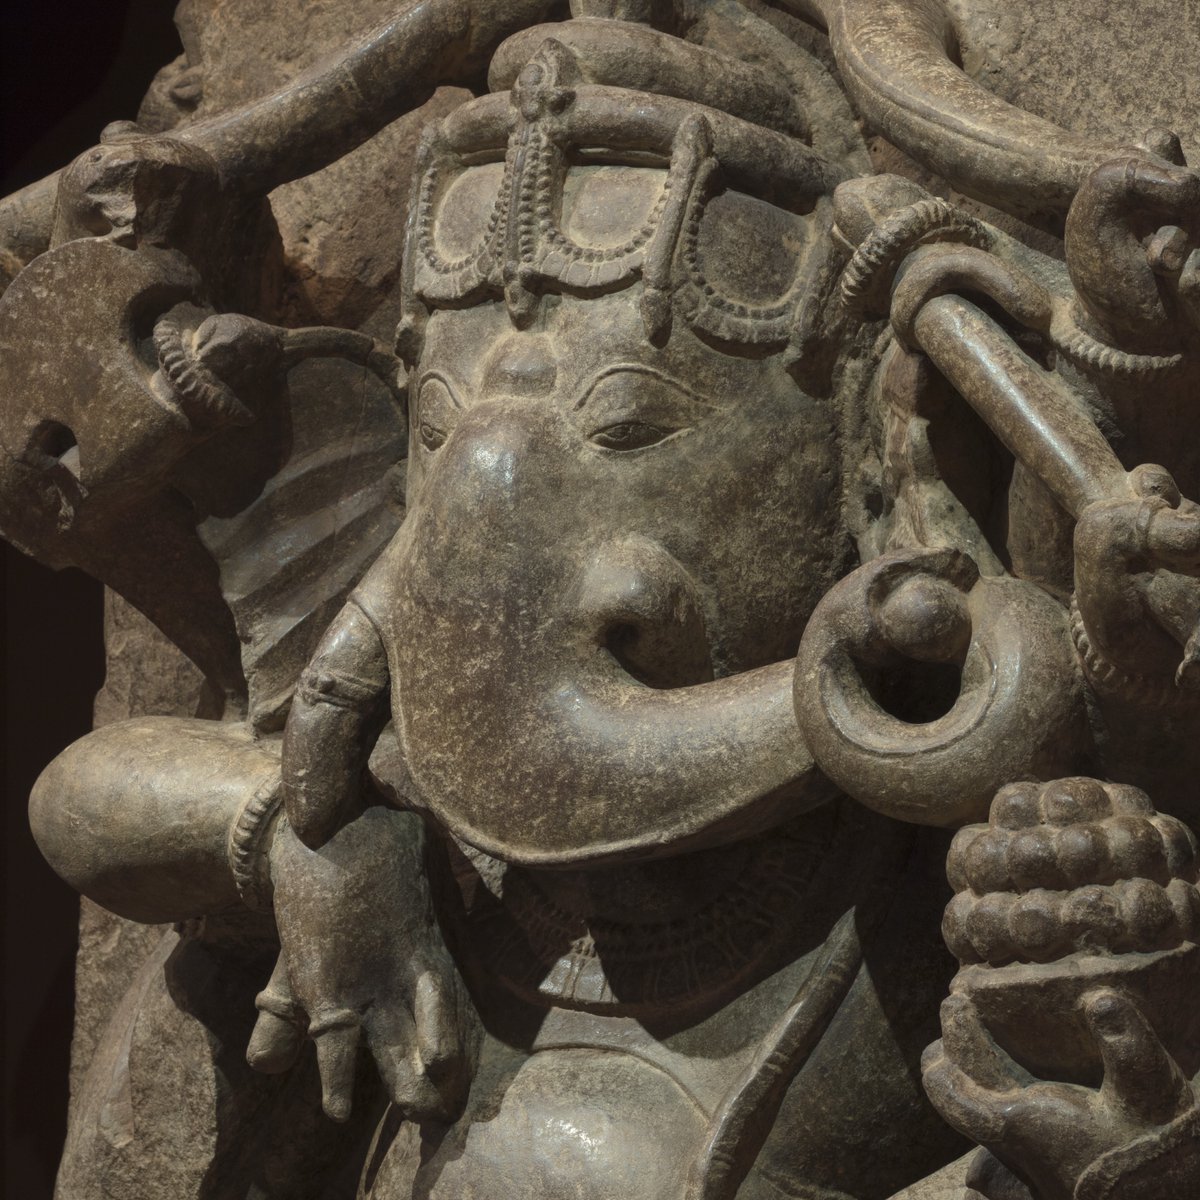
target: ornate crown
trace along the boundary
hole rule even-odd
[[[740,9],[736,40],[719,24],[706,33],[755,57],[755,62],[625,21],[582,19],[523,31],[499,47],[488,76],[492,90],[426,129],[418,155],[406,245],[401,352],[415,358],[413,341],[430,311],[503,298],[515,324],[527,324],[546,291],[592,297],[643,282],[640,308],[649,338],[660,340],[676,317],[716,341],[772,347],[791,341],[830,253],[831,193],[848,170],[815,149],[801,91],[777,63],[802,51],[770,26],[747,38],[745,9]]]

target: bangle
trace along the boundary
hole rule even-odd
[[[271,911],[273,894],[268,858],[272,832],[282,804],[282,780],[274,777],[256,790],[244,804],[230,830],[227,849],[228,859],[237,890],[243,902],[254,911]]]

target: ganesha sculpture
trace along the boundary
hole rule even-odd
[[[139,950],[131,970],[84,947],[80,973],[103,977],[111,1005],[85,1011],[59,1200],[1180,1200],[1200,1194],[1200,505],[1200,175],[1186,160],[1200,151],[1200,14],[1190,0],[1143,9],[1109,0],[428,0],[307,5],[291,0],[183,0],[176,16],[186,52],[157,76],[140,111],[55,175],[0,203],[7,289],[0,300],[0,530],[44,563],[82,567],[109,587],[110,677],[96,729],[45,767],[29,802],[34,837],[56,871],[85,897],[84,926]]]

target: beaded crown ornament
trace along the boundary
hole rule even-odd
[[[795,341],[825,296],[833,243],[832,191],[853,170],[815,148],[802,92],[785,60],[803,58],[806,80],[825,69],[778,31],[764,25],[745,37],[745,10],[738,6],[741,28],[714,48],[626,21],[573,20],[523,31],[500,47],[489,70],[490,93],[469,102],[425,130],[418,154],[405,248],[400,352],[411,361],[417,356],[423,324],[433,310],[502,300],[517,327],[530,323],[544,294],[596,296],[642,284],[639,304],[648,339],[659,342],[679,318],[701,336],[771,352]]]

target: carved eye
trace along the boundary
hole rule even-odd
[[[446,432],[427,421],[421,421],[419,425],[419,433],[420,439],[425,448],[431,451],[437,450],[446,440]]]
[[[595,444],[608,449],[620,451],[634,450],[655,444],[664,440],[677,430],[646,423],[633,421],[622,421],[593,432],[589,439]]]
[[[623,364],[609,369],[594,382],[576,406],[582,434],[594,445],[608,451],[629,452],[655,446],[692,429],[713,411],[713,405],[676,380],[642,364]]]
[[[431,376],[424,381],[419,389],[415,426],[418,439],[425,449],[432,452],[440,448],[446,440],[456,421],[461,410],[457,400],[444,380],[436,376]]]

